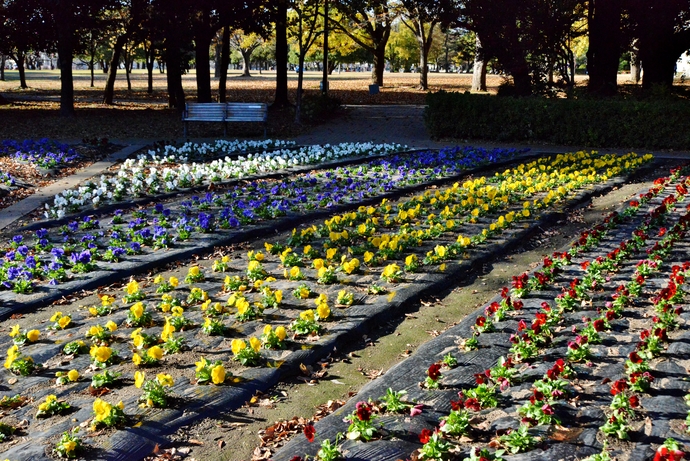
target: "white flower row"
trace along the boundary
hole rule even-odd
[[[239,152],[245,152],[251,150],[259,150],[264,149],[290,147],[295,145],[294,141],[273,140],[269,139],[265,140],[216,140],[214,144],[188,142],[179,147],[168,145],[156,150],[151,150],[138,156],[138,160],[143,160],[149,163],[159,164],[164,163],[189,163],[190,159],[201,159],[212,156],[218,157]]]
[[[296,149],[284,149],[256,154],[214,160],[208,163],[184,163],[160,169],[155,166],[150,166],[148,160],[144,158],[125,160],[115,176],[101,176],[99,182],[89,182],[75,189],[65,190],[56,196],[52,205],[46,204],[44,214],[46,218],[61,218],[68,212],[78,211],[88,205],[98,206],[104,202],[117,202],[144,195],[154,195],[205,184],[243,177],[250,174],[267,173],[290,167],[321,163],[350,157],[365,156],[375,156],[404,150],[405,146],[397,144],[351,143],[333,144],[307,146]]]

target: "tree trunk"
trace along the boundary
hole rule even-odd
[[[301,121],[302,92],[303,90],[303,78],[304,58],[304,54],[301,52],[298,61],[299,68],[298,75],[298,80],[296,101],[295,114],[295,123],[300,125]]]
[[[130,76],[131,72],[131,63],[128,63],[128,59],[126,56],[125,61],[125,71],[127,84],[128,92],[131,92],[132,90],[131,80]],[[126,55],[129,56],[129,54],[127,51]]]
[[[242,76],[245,77],[251,77],[250,70],[251,54],[251,50],[241,50],[240,49],[243,60],[243,71]]]
[[[203,103],[212,101],[210,67],[210,38],[206,36],[202,36],[200,37],[195,37],[195,49],[196,71],[197,93],[197,101]]]
[[[155,61],[155,57],[152,49],[149,57],[148,55],[146,59],[147,77],[147,93],[152,95],[153,91],[153,72]]]
[[[659,49],[654,52],[652,51],[642,54],[641,59],[645,64],[644,74],[642,78],[642,88],[649,89],[656,85],[665,87],[670,89],[672,87],[677,57],[667,49]]]
[[[372,83],[383,87],[383,76],[385,68],[385,46],[377,46],[373,54],[372,82]]]
[[[168,104],[169,108],[175,108],[181,113],[185,107],[185,96],[182,84],[182,62],[181,45],[175,31],[170,31],[166,40],[165,53],[165,59],[167,70]]]
[[[219,96],[219,102],[226,102],[226,96],[227,80],[230,51],[230,27],[226,26],[223,30],[221,55],[220,64]]]
[[[93,53],[92,53],[90,57],[90,61],[89,65],[90,71],[90,87],[94,88],[94,84],[95,76],[94,78],[95,64],[95,57]]]
[[[426,51],[426,46],[422,44],[420,51],[420,66],[419,73],[420,71],[419,82],[419,90],[428,90],[428,51]]]
[[[25,69],[25,55],[22,51],[17,51],[15,55],[15,59],[20,79],[20,87],[27,90],[28,86],[26,82]]]
[[[474,65],[473,70],[472,85],[471,90],[476,92],[480,91],[487,92],[486,80],[486,76],[487,64],[481,50],[480,42],[477,35],[476,44],[477,44]]]
[[[589,33],[589,48],[587,54],[587,65],[589,77],[588,88],[589,92],[607,95],[614,95],[617,91],[617,80],[621,42],[621,22],[622,0],[590,0],[590,8],[588,13]]]
[[[222,55],[222,44],[217,42],[214,48],[214,78],[219,78],[220,76],[220,70]]]
[[[69,28],[69,23],[61,23],[58,20],[58,40],[57,47],[60,71],[61,88],[60,97],[60,115],[64,117],[72,117],[75,115],[74,106],[74,98],[73,75],[72,66],[74,33]]]
[[[5,69],[6,57],[4,54],[0,54],[0,81],[5,81]]]
[[[639,84],[641,77],[641,61],[639,55],[639,51],[636,46],[636,43],[633,43],[633,48],[630,52],[631,57],[630,62],[631,81],[635,84]]]
[[[276,55],[276,89],[274,101],[272,107],[276,108],[285,107],[290,105],[288,97],[288,52],[287,29],[287,4],[286,0],[279,0],[278,5],[278,11],[275,25],[276,41],[275,51]]]
[[[120,59],[121,59],[122,48],[128,39],[128,35],[124,34],[117,37],[116,41],[113,47],[113,51],[111,61],[109,65],[108,76],[105,90],[103,103],[109,105],[113,105],[114,95],[114,86]]]

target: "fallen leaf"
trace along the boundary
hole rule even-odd
[[[201,441],[196,439],[189,439],[188,442],[189,443],[193,445],[197,445],[200,446],[204,444],[205,443]]]

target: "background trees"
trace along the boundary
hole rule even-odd
[[[599,95],[616,95],[618,71],[623,55],[630,63],[635,83],[642,68],[642,88],[673,86],[677,58],[690,48],[690,0],[666,0],[660,3],[643,0],[400,0],[341,0],[330,3],[329,28],[328,73],[343,63],[372,63],[372,83],[384,85],[384,69],[420,72],[419,89],[427,89],[429,69],[451,71],[468,69],[475,63],[476,74],[473,89],[480,90],[488,61],[493,71],[504,73],[511,81],[500,93],[518,95],[552,93],[555,88],[572,88],[577,68],[588,73],[588,90]],[[20,86],[26,89],[25,66],[40,66],[40,53],[58,52],[62,86],[60,111],[67,116],[73,113],[72,60],[76,55],[93,71],[98,63],[109,75],[102,102],[114,103],[114,85],[118,70],[123,64],[127,76],[135,61],[144,63],[151,83],[155,64],[167,72],[169,108],[183,109],[185,98],[181,74],[195,67],[198,101],[210,101],[216,97],[210,71],[211,47],[216,46],[216,76],[220,78],[217,97],[223,100],[231,48],[242,56],[244,75],[249,77],[252,63],[276,69],[275,107],[289,105],[287,86],[290,62],[302,69],[307,62],[320,69],[323,58],[323,0],[148,0],[0,0],[0,61],[10,59],[19,71]],[[305,17],[305,11],[314,11],[313,22],[302,21],[303,29],[293,28],[292,41],[288,42],[289,18]]]

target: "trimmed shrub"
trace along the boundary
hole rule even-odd
[[[498,97],[486,95],[439,92],[427,95],[427,106],[424,116],[427,129],[433,138],[456,138],[486,140],[506,142],[539,142],[568,145],[661,149],[690,149],[690,104],[684,101],[665,99],[640,101],[616,99],[559,99]]]

